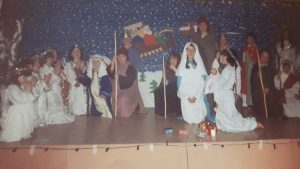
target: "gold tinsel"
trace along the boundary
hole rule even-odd
[[[61,93],[63,100],[64,105],[67,106],[68,106],[69,98],[70,89],[71,85],[70,84],[67,80],[66,76],[62,73],[60,74],[61,76],[61,80],[62,78],[61,85]]]
[[[61,93],[63,100],[64,105],[67,106],[68,104],[69,98],[70,84],[67,80],[63,80],[61,83],[61,89],[62,87]]]

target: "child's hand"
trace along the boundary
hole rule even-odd
[[[59,75],[61,71],[61,66],[63,65],[59,62],[57,62],[56,64],[55,62],[54,69],[54,73],[57,75]]]
[[[281,72],[280,69],[276,75],[276,79],[279,80],[280,80],[281,76]]]
[[[100,95],[101,98],[105,100],[108,98],[104,95]]]
[[[188,100],[190,103],[195,103],[196,101],[196,97],[189,97]]]
[[[175,73],[177,70],[177,69],[175,65],[170,65],[170,69],[174,71]]]
[[[97,60],[93,60],[92,63],[92,68],[94,72],[98,72],[100,67],[101,62]]]
[[[270,90],[269,88],[266,88],[263,90],[264,94],[268,94]]]
[[[50,80],[52,75],[50,74],[45,74],[44,76],[44,80],[46,84],[49,84]]]
[[[81,67],[81,73],[85,73],[87,71],[87,67],[83,65]]]
[[[30,92],[31,92],[33,87],[31,83],[32,82],[27,82],[24,86],[24,90]]]
[[[38,81],[39,80],[35,77],[32,77],[31,81],[30,81],[32,85],[32,86],[36,86],[36,85]]]
[[[211,70],[211,74],[214,75],[218,74],[217,73],[217,69],[213,68]]]

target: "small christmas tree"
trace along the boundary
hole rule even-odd
[[[154,93],[154,92],[158,87],[158,83],[154,80],[150,82],[150,86],[151,84],[150,89],[151,90],[150,93]]]
[[[145,81],[146,77],[144,73],[143,72],[140,76],[140,80],[138,81],[145,82],[146,81],[146,79]]]

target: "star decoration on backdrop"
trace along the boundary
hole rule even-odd
[[[46,0],[42,1],[36,0],[24,0],[18,4],[19,6],[18,15],[25,20],[24,28],[23,41],[20,50],[22,54],[34,54],[50,46],[56,46],[60,51],[60,56],[65,57],[69,47],[76,43],[80,45],[83,49],[87,48],[93,44],[97,46],[88,52],[89,55],[97,53],[111,57],[114,51],[114,45],[113,34],[115,30],[118,32],[118,47],[120,47],[121,40],[124,35],[124,27],[133,23],[142,22],[150,26],[153,32],[158,32],[164,28],[169,27],[177,29],[190,21],[196,22],[199,16],[205,15],[210,19],[213,29],[213,33],[216,40],[221,31],[237,32],[237,34],[229,36],[229,41],[231,46],[239,50],[244,44],[244,35],[249,31],[256,33],[258,45],[264,48],[272,46],[278,39],[277,35],[281,26],[286,23],[291,27],[298,28],[299,24],[296,17],[288,17],[290,16],[299,15],[299,7],[293,5],[282,6],[276,2],[272,3],[268,1],[256,1],[258,3],[251,3],[245,8],[244,3],[240,0],[225,1],[209,0],[133,0],[126,1],[118,0],[91,0],[87,1],[81,0]],[[138,61],[137,69],[141,72],[161,70],[161,65],[163,54],[166,58],[169,53],[166,53],[155,56],[147,57]],[[184,44],[190,40],[182,37],[177,30],[174,34],[175,40],[175,47],[167,52],[174,51],[181,53]],[[260,3],[265,2],[265,6]]]

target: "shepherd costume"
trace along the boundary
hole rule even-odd
[[[207,33],[201,33],[199,29],[197,31],[191,26],[189,30],[185,31],[182,31],[182,35],[185,37],[191,38],[193,42],[194,42],[197,44],[199,52],[205,67],[206,71],[206,72],[210,72],[210,69],[212,65],[215,55],[216,51],[216,47],[213,38],[214,38],[211,32],[208,30]],[[209,29],[209,22],[206,17],[200,17],[199,21],[198,19],[198,24],[203,22],[207,24],[208,28]]]
[[[274,83],[275,71],[268,65],[261,65],[261,69],[263,82],[265,88],[269,88],[269,91],[267,95],[266,93],[266,102],[269,115],[270,116],[282,116],[282,109],[280,105],[279,98],[279,94],[275,87]],[[264,104],[263,96],[263,92],[260,80],[259,72],[259,68],[258,64],[257,64],[253,66],[253,68],[251,76],[251,90],[253,103],[254,111],[255,109],[257,119],[262,120],[260,119],[265,119],[265,113],[266,115]]]
[[[87,75],[82,75],[79,79],[80,82],[86,86],[90,87],[91,97],[92,98],[91,107],[90,111],[93,116],[101,116],[107,118],[112,118],[111,109],[111,97],[112,89],[111,82],[107,73],[107,64],[109,64],[110,60],[103,56],[96,54],[91,57],[87,70]],[[93,71],[93,66],[91,61],[96,60],[100,61],[100,65],[99,70],[98,72]]]
[[[283,72],[281,72],[281,75],[279,79],[277,76],[274,79],[275,87],[279,90],[283,90],[284,94],[283,97],[283,107],[284,115],[286,115],[288,117],[293,118],[297,117],[300,118],[300,100],[299,96],[300,84],[300,73],[295,74],[291,72],[287,74]],[[280,81],[281,79],[281,83]]]
[[[257,51],[257,47],[253,45],[246,45],[243,49],[243,61],[241,65],[242,67],[241,77],[242,81],[241,91],[243,96],[243,105],[244,107],[253,105],[252,101],[251,88],[251,82],[250,82],[253,65],[257,64],[258,60]]]
[[[173,70],[169,68],[165,68],[166,72],[166,97],[166,112],[169,113],[174,113],[178,116],[180,117],[182,116],[180,104],[180,100],[177,95],[177,78],[175,74],[174,70]],[[164,90],[163,77],[159,86],[154,92],[155,109],[155,113],[161,116],[163,116],[165,103],[164,102]]]
[[[117,95],[117,117],[130,117],[134,112],[138,104],[138,94],[137,73],[136,69],[127,59],[126,63],[122,64],[118,62],[117,61],[118,72],[117,70],[118,82],[118,86],[113,86],[118,88]],[[124,48],[120,48],[117,52],[118,55],[121,54],[128,56],[128,51]],[[111,72],[110,71],[110,76],[113,80],[114,79],[115,71]]]

